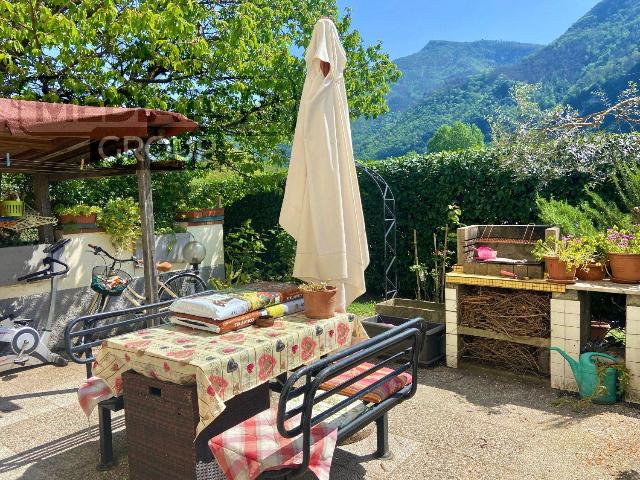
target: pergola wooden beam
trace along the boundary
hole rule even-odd
[[[155,246],[151,170],[179,170],[173,165],[168,164],[152,165],[145,145],[156,138],[164,138],[192,131],[198,127],[196,123],[180,114],[150,109],[134,109],[53,104],[0,98],[0,173],[26,173],[32,175],[36,207],[41,214],[50,216],[49,181],[136,174],[138,181],[146,298],[147,303],[158,302],[158,282],[155,261]],[[99,164],[104,158],[126,150],[134,150],[137,164],[123,167],[99,168]],[[53,230],[51,226],[39,228],[40,242],[53,242]],[[127,142],[135,137],[141,141],[137,146]],[[11,162],[5,162],[5,153],[11,157]]]

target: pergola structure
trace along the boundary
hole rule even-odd
[[[8,99],[0,99],[0,173],[23,173],[32,175],[36,208],[42,216],[52,215],[49,194],[50,181],[132,174],[137,174],[138,181],[146,296],[149,303],[156,302],[158,288],[155,267],[155,254],[153,204],[150,175],[152,170],[174,170],[179,167],[173,164],[152,163],[148,153],[148,145],[158,140],[194,130],[199,126],[193,121],[180,114],[144,108],[123,108],[83,106]],[[134,151],[138,164],[120,167],[101,167],[99,163],[106,158],[127,151]],[[40,242],[53,242],[53,227],[39,227]]]

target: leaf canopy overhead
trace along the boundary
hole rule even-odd
[[[266,160],[275,160],[283,155],[275,147],[289,140],[294,128],[305,71],[301,53],[309,40],[315,21],[323,15],[333,17],[350,60],[345,75],[352,117],[374,117],[386,111],[385,95],[400,73],[379,45],[365,46],[358,32],[350,28],[349,11],[340,19],[335,0],[120,0],[0,0],[0,96],[89,105],[150,107],[182,113],[199,122],[204,154],[218,165],[249,171]]]

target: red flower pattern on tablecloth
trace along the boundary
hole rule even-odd
[[[171,369],[168,363],[168,362],[165,361],[163,364],[163,368],[165,372],[169,372]]]
[[[142,349],[148,347],[153,342],[150,340],[136,340],[125,343],[124,347],[128,349]]]
[[[124,357],[126,362],[130,362],[131,360],[131,358],[129,354],[127,353],[125,353]]]
[[[316,347],[316,343],[311,336],[306,336],[302,339],[301,346],[301,356],[302,360],[306,361],[312,358]]]
[[[350,330],[348,325],[344,323],[339,323],[337,327],[338,331],[337,339],[337,343],[340,345],[344,345],[347,341],[349,336]]]
[[[122,392],[122,380],[121,376],[117,376],[115,380],[114,389],[115,394],[118,395]]]
[[[275,358],[272,355],[265,353],[258,358],[258,378],[262,381],[267,380],[271,375],[275,366],[276,362]]]
[[[253,363],[249,363],[246,368],[248,373],[250,374],[252,373],[254,369],[254,365]]]
[[[226,389],[229,385],[228,381],[221,376],[214,375],[210,375],[208,378],[210,384],[207,389],[207,393],[211,396],[217,395],[223,397],[225,393]]]
[[[297,353],[298,349],[298,345],[296,344],[295,343],[292,347],[292,353],[295,355]]]
[[[239,343],[244,341],[245,339],[245,334],[235,333],[233,334],[227,334],[222,336],[220,340],[225,341],[232,343]]]
[[[180,350],[174,351],[167,353],[167,356],[177,359],[182,360],[184,360],[192,358],[196,350],[192,349],[186,349],[184,350]]]

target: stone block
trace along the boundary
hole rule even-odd
[[[575,341],[579,341],[580,339],[580,327],[572,326],[566,326],[565,329],[565,339]]]
[[[565,313],[565,326],[570,327],[580,327],[580,315],[576,313]]]
[[[554,293],[554,298],[552,298],[550,302],[550,306],[551,312],[555,312],[564,313],[565,311],[565,301],[561,299],[556,299]]]
[[[551,338],[554,339],[565,339],[566,327],[563,325],[556,325],[552,324],[551,327]],[[553,340],[552,343],[553,345]]]
[[[554,325],[563,326],[565,325],[565,316],[564,312],[560,312],[552,310],[550,316],[550,321],[552,326],[552,330]]]
[[[446,311],[445,314],[445,322],[448,324],[457,324],[457,312],[455,311]]]
[[[565,340],[565,351],[575,359],[579,356],[580,352],[580,343],[579,341],[569,340]]]
[[[576,314],[580,315],[580,305],[581,305],[579,301],[566,301],[565,304],[565,312],[568,313]]]
[[[445,288],[445,299],[448,300],[457,300],[457,289],[455,288]]]
[[[447,299],[446,301],[445,299],[445,310],[447,311],[451,311],[456,312],[457,310],[457,301],[455,300],[451,300]]]

